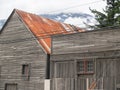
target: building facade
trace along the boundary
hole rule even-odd
[[[44,52],[36,39],[32,33],[26,29],[25,25],[20,21],[17,14],[15,12],[10,18],[9,22],[5,25],[4,29],[1,33],[0,38],[0,90],[44,90],[44,83],[46,68],[46,62],[47,58],[45,53]]]
[[[77,27],[45,18],[40,16],[15,9],[10,16],[3,27],[0,33],[0,90],[120,90],[120,59],[119,61],[120,55],[120,28],[112,29],[108,29],[89,31],[85,31]]]
[[[53,41],[52,46],[52,51],[53,49],[51,56],[51,74],[52,86],[52,90],[119,90],[120,88],[120,76],[119,78],[120,72],[120,48],[119,43],[120,45],[120,30],[119,28],[117,29],[111,29],[88,31],[80,33],[69,35],[57,35],[53,36],[52,41]]]
[[[14,9],[10,16],[4,25],[0,32],[0,90],[43,90],[50,89],[50,84],[49,82],[51,81],[46,81],[46,79],[50,79],[50,65],[51,45],[51,35],[58,34],[67,34],[74,33],[82,31],[83,30],[79,28],[72,25],[64,24],[66,23],[61,23],[57,21],[52,20],[33,14],[25,12],[20,10]]]

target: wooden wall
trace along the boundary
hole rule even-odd
[[[65,35],[53,36],[52,39],[53,40],[52,45],[52,50],[51,61],[54,62],[66,62],[73,61],[75,66],[76,62],[78,61],[86,59],[87,60],[94,60],[95,65],[94,70],[94,74],[92,75],[79,75],[75,72],[74,78],[75,82],[75,90],[86,90],[87,88],[87,77],[88,79],[88,88],[94,80],[96,82],[96,86],[95,89],[98,90],[116,90],[117,87],[120,87],[120,77],[119,79],[120,71],[120,33],[120,29],[113,29],[109,30],[91,31],[80,33],[68,35]],[[76,65],[74,71],[76,71],[77,67]]]
[[[52,46],[52,54],[59,54],[74,53],[80,53],[91,52],[100,51],[120,49],[120,29],[113,29],[111,30],[105,30],[91,31],[80,33],[67,35],[53,36],[52,41],[53,39]]]
[[[1,69],[0,76],[0,90],[5,90],[4,87],[5,87],[5,83],[14,83],[18,85],[18,90],[44,90],[44,82],[46,67],[46,55],[41,48],[40,44],[38,42],[31,32],[28,30],[27,29],[22,22],[18,17],[18,16],[15,12],[12,17],[10,19],[2,32],[0,36],[0,65]],[[25,64],[30,64],[30,80],[24,80],[24,79],[22,75],[22,65]]]
[[[68,62],[73,61],[74,63],[74,65],[76,65],[78,61],[86,59],[84,60],[93,60],[94,62],[94,74],[92,75],[79,75],[77,72],[77,66],[74,67],[74,75],[75,85],[77,89],[75,90],[86,90],[87,82],[86,78],[87,79],[88,77],[90,84],[89,82],[89,86],[91,85],[92,81],[95,81],[96,82],[96,86],[95,89],[110,90],[116,90],[117,87],[120,87],[120,77],[119,79],[120,73],[120,52],[119,50],[117,51],[112,50],[110,51],[95,52],[89,53],[82,53],[66,54],[62,54],[52,55],[51,58],[51,62],[59,62],[57,63],[62,62]],[[65,70],[65,67],[61,67],[64,68]],[[59,72],[59,71],[60,70],[56,71]],[[73,68],[72,65],[71,67]],[[54,66],[53,64],[52,66]],[[72,70],[71,68],[70,70]],[[69,74],[68,76],[70,76]]]

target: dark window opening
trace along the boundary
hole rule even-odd
[[[25,79],[29,80],[30,74],[30,65],[28,64],[23,64],[22,67],[22,76],[26,78]]]
[[[93,74],[94,72],[94,61],[91,60],[87,61],[89,60],[85,60],[83,61],[78,61],[77,64],[77,68],[78,74]]]
[[[17,84],[5,84],[5,90],[17,90]]]

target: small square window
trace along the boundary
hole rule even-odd
[[[91,60],[85,60],[83,61],[78,61],[77,64],[77,70],[79,74],[90,74],[94,73],[94,62]]]
[[[94,61],[87,61],[87,72],[89,73],[93,73],[93,68],[94,70],[93,65],[94,67],[93,62]]]
[[[80,73],[84,73],[84,68],[85,70],[84,66],[84,62],[83,61],[79,61],[78,64],[78,70]]]

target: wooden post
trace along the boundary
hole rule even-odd
[[[89,90],[89,78],[86,78],[86,86],[87,90]]]
[[[74,69],[75,73],[75,77],[74,75],[75,79],[75,83],[74,81],[75,85],[74,83],[75,87],[74,85],[75,89],[76,90],[77,90],[77,76],[78,78],[77,73],[77,60],[74,60],[74,67],[75,71]]]

